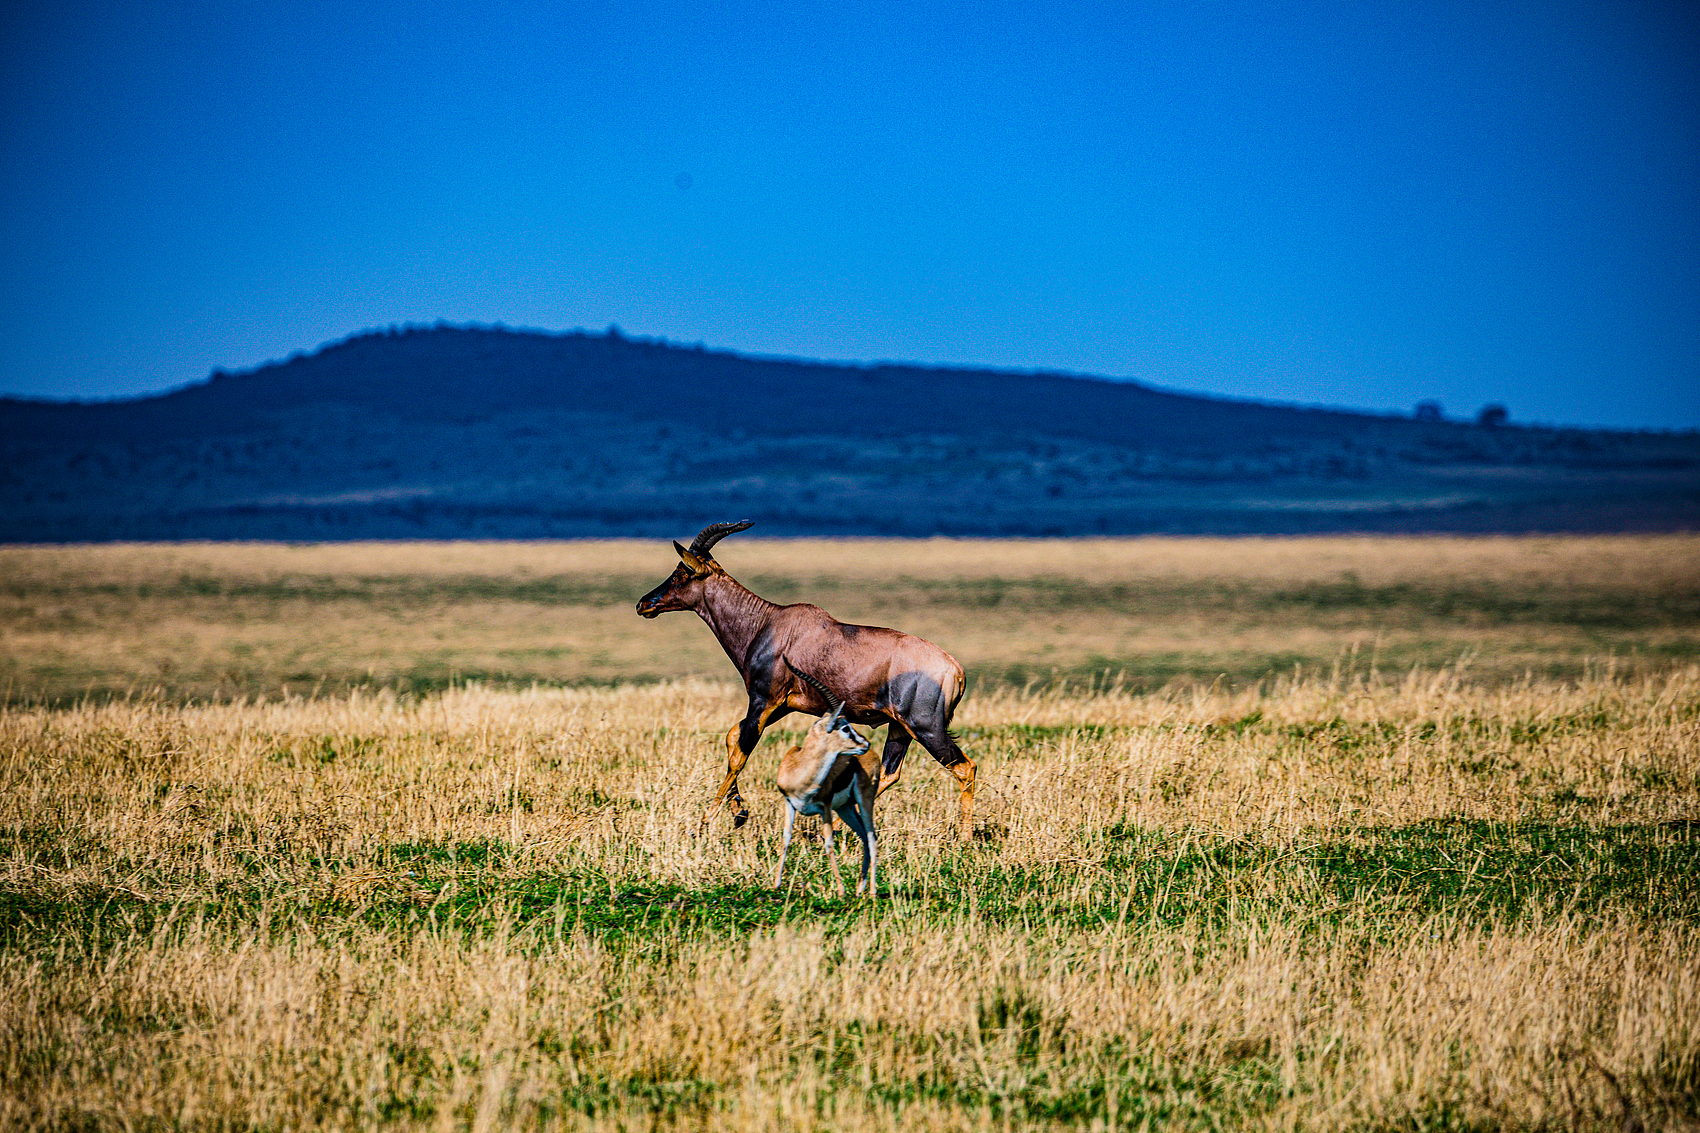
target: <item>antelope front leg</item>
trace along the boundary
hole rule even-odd
[[[705,830],[709,822],[729,799],[733,805],[733,823],[735,830],[748,822],[749,812],[737,790],[737,778],[760,739],[765,728],[776,714],[784,715],[785,710],[783,702],[770,705],[753,698],[745,718],[727,732],[728,764],[727,773],[713,801],[705,812],[702,825]]]
[[[743,748],[740,741],[745,726],[741,723],[729,730],[726,737],[728,749],[727,772],[716,794],[703,815],[702,826],[704,830],[730,799],[734,808],[733,814],[734,828],[740,827],[748,820],[749,814],[737,790],[737,777],[747,762],[749,751]]]

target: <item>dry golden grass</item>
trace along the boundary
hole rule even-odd
[[[518,693],[465,690],[406,703],[388,697],[186,708],[129,705],[8,713],[3,826],[11,846],[0,881],[13,913],[0,963],[2,1118],[14,1126],[619,1126],[656,1118],[731,1127],[971,1127],[988,1117],[1335,1128],[1417,1121],[1440,1126],[1614,1124],[1625,1106],[1655,1127],[1693,1121],[1700,1046],[1695,884],[1655,864],[1590,897],[1609,869],[1583,855],[1542,881],[1543,852],[1514,847],[1550,831],[1647,831],[1636,847],[1692,866],[1700,764],[1700,672],[1480,690],[1446,673],[1390,685],[1317,681],[1252,693],[994,695],[969,704],[960,722],[984,768],[983,839],[965,850],[951,841],[951,792],[922,767],[881,803],[891,897],[873,907],[823,901],[819,866],[782,902],[759,888],[773,861],[778,798],[764,789],[753,830],[689,837],[717,768],[719,726],[736,707],[736,689],[713,684]],[[1436,819],[1493,821],[1513,855],[1431,901],[1413,876],[1366,873],[1343,891],[1317,850],[1365,845]],[[1532,865],[1530,901],[1506,904],[1504,872]]]
[[[203,702],[153,698],[0,709],[0,1125],[29,1129],[543,1128],[944,1129],[1067,1127],[1386,1129],[1700,1129],[1700,668],[1684,659],[1582,659],[1597,625],[1569,626],[1555,596],[1495,621],[1453,627],[1469,662],[1397,670],[1329,636],[1317,669],[1237,683],[981,685],[955,721],[982,778],[976,841],[954,840],[954,791],[922,755],[878,807],[886,897],[876,903],[829,899],[818,844],[794,845],[789,892],[769,892],[781,809],[771,774],[784,735],[766,739],[745,775],[751,825],[693,836],[742,698],[724,679],[520,690],[481,686]],[[1614,593],[1645,616],[1614,632],[1641,634],[1692,589],[1682,540],[1379,544],[1366,542],[1085,544],[1065,577],[1054,544],[762,544],[747,553],[797,567],[828,558],[841,595],[887,610],[877,562],[906,548],[904,613],[956,587],[954,610],[1043,640],[1050,617],[1082,632],[1090,622],[1068,580],[1150,585],[1171,571],[1213,611],[1300,633],[1364,607],[1338,577],[1430,595]],[[85,665],[101,627],[145,650],[160,609],[211,612],[225,647],[264,626],[306,663],[381,647],[450,591],[393,579],[520,577],[508,554],[540,577],[627,581],[654,547],[92,548],[6,551],[11,651],[61,576],[110,605],[61,639],[69,665]],[[292,638],[265,594],[140,593],[183,575],[193,579],[392,579],[354,597],[296,587]],[[1574,675],[1521,677],[1495,653],[1495,633],[1546,635]],[[610,596],[600,601],[638,651],[660,626],[707,639],[694,619],[641,623]],[[374,611],[400,593],[391,623],[348,614],[346,643],[327,646],[328,608]],[[460,609],[438,611],[489,649],[519,617],[481,629]],[[985,605],[975,589],[1046,582]],[[490,608],[538,609],[509,589]]]
[[[814,601],[845,620],[898,626],[946,644],[975,677],[1016,683],[1121,675],[1139,688],[1225,676],[1240,686],[1299,666],[1328,666],[1349,650],[1392,670],[1446,665],[1469,653],[1479,678],[1577,675],[1583,659],[1613,657],[1652,669],[1700,657],[1700,537],[1529,539],[1136,539],[1065,541],[764,541],[737,536],[718,551],[731,573],[774,601]],[[640,624],[631,606],[674,565],[660,541],[579,543],[211,544],[0,548],[0,694],[12,701],[159,692],[169,697],[254,696],[375,684],[429,691],[466,678],[511,682],[584,683],[727,676],[725,658],[688,614]]]

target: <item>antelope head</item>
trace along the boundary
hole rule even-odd
[[[652,619],[665,612],[695,608],[702,596],[705,580],[715,574],[725,574],[712,555],[712,547],[725,536],[748,528],[754,522],[747,520],[735,523],[716,523],[703,529],[688,548],[675,541],[673,545],[681,560],[671,575],[641,599],[636,606],[636,612],[643,617]]]

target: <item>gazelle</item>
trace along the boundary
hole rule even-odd
[[[722,537],[753,525],[745,522],[712,524],[700,532],[689,548],[673,542],[680,561],[672,574],[637,603],[637,613],[648,619],[669,611],[693,610],[705,621],[744,680],[749,700],[745,718],[727,732],[728,770],[704,817],[704,825],[725,803],[732,803],[734,826],[742,826],[749,817],[737,789],[737,777],[767,726],[794,711],[824,715],[836,699],[849,722],[872,727],[888,724],[878,788],[882,793],[898,782],[905,753],[916,740],[956,779],[960,792],[960,832],[964,841],[971,836],[976,764],[964,755],[948,728],[965,686],[963,668],[949,653],[925,640],[887,628],[842,623],[809,603],[781,606],[757,596],[732,579],[714,559],[711,550]],[[825,694],[798,678],[781,654],[804,666],[831,694]]]
[[[782,888],[784,867],[798,814],[822,816],[823,839],[833,882],[839,897],[845,893],[835,854],[831,813],[836,812],[862,843],[862,866],[856,894],[877,897],[877,843],[873,813],[876,784],[863,760],[871,745],[843,718],[843,705],[808,674],[792,670],[834,705],[831,713],[812,724],[801,746],[791,747],[781,759],[777,780],[786,805],[781,855],[774,879],[774,888]]]

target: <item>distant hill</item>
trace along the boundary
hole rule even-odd
[[[0,399],[0,542],[176,539],[522,538],[689,534],[712,519],[756,518],[763,534],[1004,535],[1183,533],[1650,531],[1700,528],[1700,436],[1467,424],[1214,399],[1071,375],[889,365],[854,366],[759,358],[619,336],[443,327],[362,334],[312,353],[148,398],[92,404]]]

